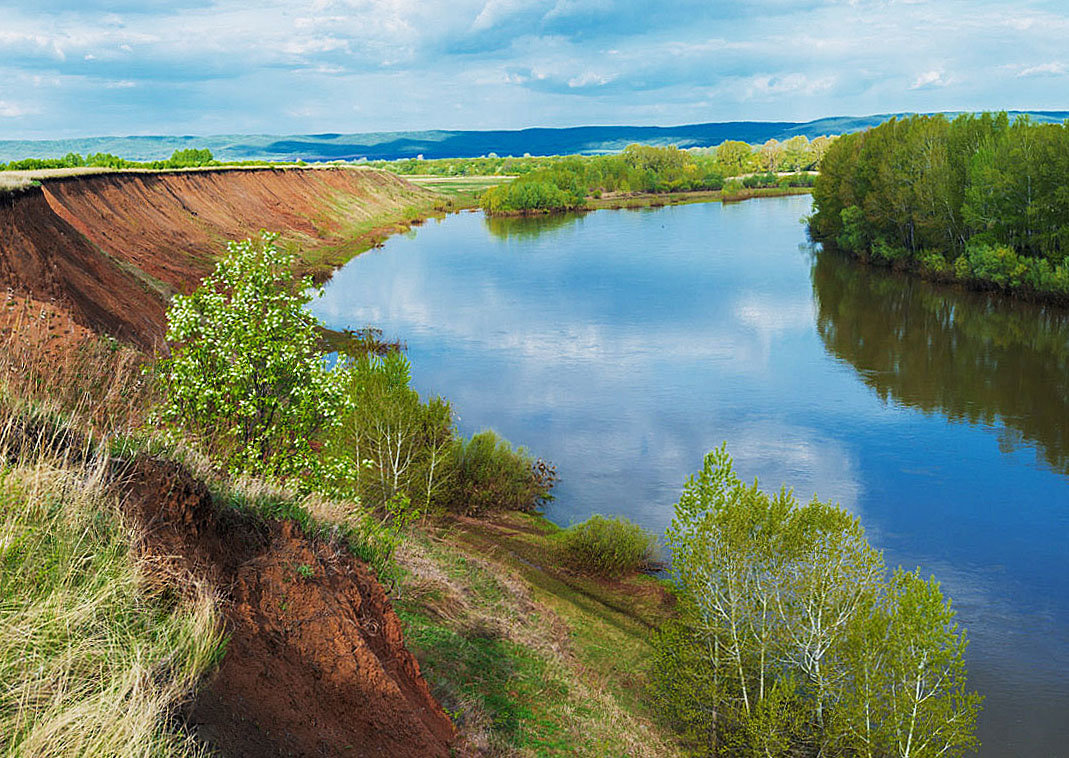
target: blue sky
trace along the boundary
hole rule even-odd
[[[733,120],[796,120],[910,110],[1069,109],[1069,2],[1045,0],[733,0],[262,0],[254,3],[231,0],[19,0],[0,0],[0,138],[38,138],[88,135],[340,132],[454,128],[478,129],[591,124],[669,124]]]

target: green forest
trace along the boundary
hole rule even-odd
[[[812,239],[875,263],[913,270],[933,279],[958,282],[981,289],[994,289],[1027,297],[1064,301],[1069,299],[1069,185],[1069,125],[1039,124],[1022,117],[1012,121],[1004,114],[963,115],[951,121],[941,115],[894,118],[871,130],[840,137],[824,154],[814,189],[814,212],[808,223]]]

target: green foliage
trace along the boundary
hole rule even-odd
[[[578,208],[583,203],[583,198],[569,193],[550,181],[539,181],[536,177],[528,180],[517,180],[488,189],[482,196],[481,205],[489,213],[504,213],[508,212],[529,213],[548,212]]]
[[[192,437],[233,472],[284,478],[298,475],[298,486],[307,487],[317,476],[320,464],[311,444],[336,426],[347,404],[337,372],[328,369],[318,349],[317,322],[303,307],[311,298],[311,280],[296,281],[292,273],[293,256],[278,249],[274,243],[278,235],[264,233],[258,241],[231,242],[215,270],[191,296],[176,296],[168,315],[167,339],[173,343],[171,355],[159,363],[168,393],[158,415],[165,424]]]
[[[542,165],[526,170],[513,181],[487,190],[481,197],[482,208],[491,214],[549,212],[582,208],[589,196],[601,197],[606,193],[658,193],[721,189],[724,185],[724,171],[715,158],[696,151],[684,151],[674,147],[657,147],[645,145],[631,145],[618,155],[582,157],[573,156],[542,159]]]
[[[166,163],[168,168],[177,168],[198,167],[212,164],[214,160],[212,153],[209,149],[185,149],[174,151],[171,157]]]
[[[450,404],[438,397],[424,402],[410,386],[410,364],[401,352],[393,350],[380,357],[369,352],[349,360],[345,365],[347,408],[325,447],[325,471],[331,493],[356,498],[373,510],[388,513],[388,524],[448,510],[472,515],[501,510],[529,510],[548,498],[555,479],[554,469],[541,461],[535,461],[523,448],[515,449],[491,431],[481,432],[468,441],[456,436]]]
[[[742,181],[742,185],[747,188],[755,188],[774,187],[779,186],[779,180],[775,173],[769,171],[762,174],[754,174],[744,177]]]
[[[452,449],[455,439],[451,407],[439,397],[422,403],[417,392],[410,387],[411,365],[399,350],[390,350],[382,357],[368,351],[345,363],[345,388],[349,407],[331,437],[326,449],[334,488],[341,494],[359,499],[366,505],[378,509],[402,502],[425,513],[438,509],[439,494],[456,472],[452,462]]]
[[[950,121],[943,116],[921,116],[889,120],[875,129],[842,137],[826,150],[814,188],[814,212],[809,223],[813,239],[838,245],[853,254],[943,278],[954,278],[978,287],[1065,300],[1069,295],[1063,284],[1069,276],[1069,198],[1064,179],[1069,170],[1069,124],[1036,124],[1023,117],[1011,123],[1005,113],[962,116]],[[941,265],[937,256],[954,265]]]
[[[738,176],[754,170],[757,166],[756,159],[753,148],[745,142],[728,140],[719,145],[715,150],[716,160],[724,169],[728,176]]]
[[[888,580],[881,555],[870,547],[858,520],[837,506],[815,500],[803,506],[786,489],[770,495],[737,479],[724,447],[707,455],[703,469],[686,483],[668,534],[681,606],[680,620],[658,634],[653,691],[658,709],[702,754],[757,755],[960,755],[977,745],[973,730],[981,698],[967,691],[963,654],[966,643],[937,584],[899,570]]]
[[[584,522],[570,526],[559,534],[561,542],[570,564],[581,570],[603,576],[615,578],[634,573],[656,560],[658,547],[656,537],[647,530],[623,517],[610,518],[595,514]]]
[[[90,167],[109,168],[118,169],[135,167],[138,164],[109,153],[93,153],[87,156],[85,165]]]
[[[51,159],[28,158],[9,162],[5,165],[0,166],[1,170],[33,170],[79,168],[87,165],[85,159],[78,153],[69,153],[63,157]]]
[[[127,159],[108,153],[92,153],[84,158],[76,153],[69,153],[61,158],[29,158],[13,161],[6,164],[0,163],[0,170],[30,170],[63,169],[87,167],[95,168],[128,169],[136,168],[160,170],[223,165],[277,165],[268,161],[232,161],[224,163],[216,161],[210,149],[176,149],[167,160],[136,161]]]
[[[450,510],[468,515],[477,515],[499,510],[529,511],[551,498],[550,491],[556,479],[555,470],[543,462],[534,460],[523,447],[515,448],[490,429],[474,435],[470,440],[457,440],[454,444],[450,465],[456,468],[451,485],[443,495],[443,501]]]

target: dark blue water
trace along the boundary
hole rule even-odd
[[[800,218],[810,210],[808,197],[629,211],[601,211],[574,218],[491,221],[476,213],[450,215],[359,257],[337,273],[313,311],[334,328],[374,325],[407,343],[419,392],[448,397],[466,434],[490,427],[557,465],[561,480],[547,515],[562,525],[598,513],[623,514],[659,532],[667,525],[684,479],[699,467],[704,453],[725,441],[743,478],[757,477],[768,490],[786,482],[801,496],[837,500],[857,514],[889,562],[938,576],[968,630],[970,683],[988,697],[980,727],[984,755],[1068,755],[1069,741],[1069,318],[1064,312],[1012,304],[920,283],[810,250]]]

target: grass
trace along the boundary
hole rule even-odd
[[[224,646],[211,589],[161,574],[162,568],[142,562],[130,548],[137,538],[124,525],[116,500],[103,485],[104,460],[78,465],[51,457],[40,447],[0,468],[0,756],[193,756],[201,752],[189,739],[170,729],[173,712],[187,697],[196,681],[217,662]],[[166,588],[184,586],[181,596]]]
[[[625,583],[611,583],[571,574],[559,566],[555,526],[537,516],[512,512],[484,521],[461,519],[440,532],[414,536],[398,553],[404,574],[396,604],[406,628],[406,643],[416,655],[436,697],[455,716],[468,743],[490,755],[672,756],[678,753],[671,739],[654,724],[644,702],[650,627],[671,615],[671,602],[657,579],[635,576]]]
[[[654,207],[716,201],[735,202],[756,197],[777,197],[812,193],[812,188],[792,188],[770,187],[768,188],[743,188],[736,190],[699,191],[606,196],[587,200],[587,209],[616,209],[646,207]]]
[[[479,194],[485,190],[512,180],[516,177],[506,176],[477,176],[404,175],[404,178],[416,185],[444,194],[455,196],[474,205]]]

